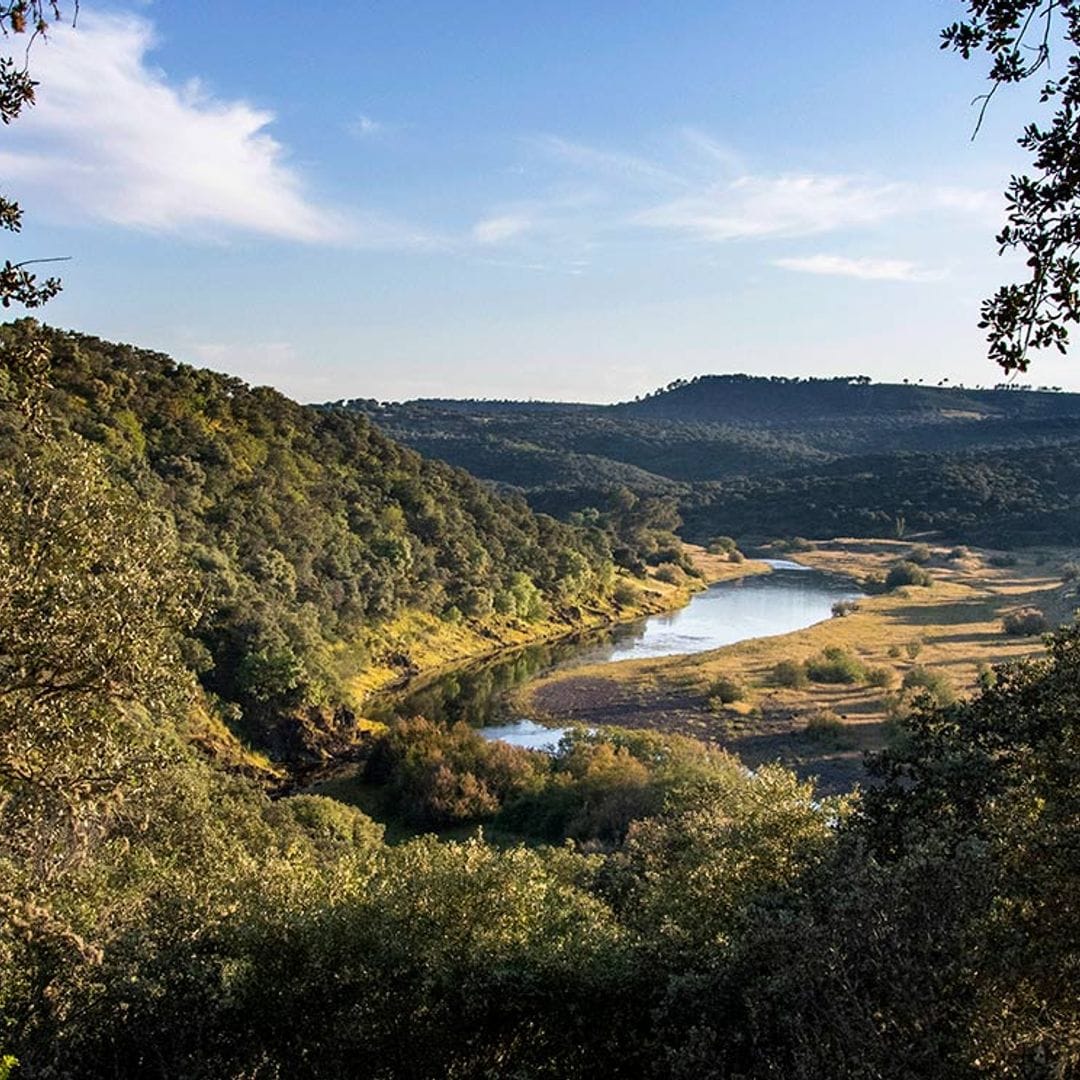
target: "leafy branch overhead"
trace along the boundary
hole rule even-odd
[[[8,309],[14,302],[29,308],[39,307],[57,294],[62,286],[58,278],[51,277],[39,282],[35,274],[26,268],[34,263],[53,260],[34,260],[15,263],[6,259],[0,269],[0,305]],[[58,0],[16,0],[0,4],[0,27],[5,37],[30,34],[24,54],[29,54],[29,46],[37,36],[45,34],[51,21],[58,21],[62,14]],[[36,83],[31,77],[25,62],[21,64],[13,56],[0,57],[0,120],[7,126],[21,114],[23,108],[34,104]],[[0,195],[0,228],[19,233],[22,223],[22,209],[12,200]],[[72,18],[77,14],[78,6],[75,2],[72,11]]]
[[[942,31],[942,47],[958,52],[965,60],[982,51],[989,57],[991,89],[980,97],[979,125],[996,91],[1003,85],[1021,83],[1050,68],[1057,49],[1066,50],[1064,74],[1046,78],[1040,89],[1041,104],[1052,103],[1054,110],[1049,122],[1034,121],[1026,125],[1018,143],[1032,155],[1033,175],[1012,176],[1006,192],[1008,221],[997,237],[1001,252],[1024,252],[1030,275],[1026,281],[1004,285],[982,305],[980,327],[988,331],[989,355],[1006,371],[1026,371],[1033,351],[1049,348],[1064,352],[1069,339],[1069,325],[1080,319],[1080,55],[1080,4],[1070,0],[966,0],[968,18]]]

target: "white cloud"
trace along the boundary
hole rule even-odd
[[[687,183],[678,173],[646,158],[626,153],[595,148],[556,136],[546,135],[525,140],[526,144],[533,147],[548,156],[589,171],[611,175],[625,182],[645,183],[650,186],[684,187]]]
[[[266,132],[274,115],[243,102],[214,99],[196,82],[177,88],[146,60],[155,43],[151,26],[140,17],[87,14],[81,18],[77,29],[57,25],[46,40],[35,43],[31,58],[32,75],[40,81],[36,105],[25,113],[6,138],[10,150],[0,155],[0,169],[7,178],[32,187],[45,205],[62,208],[65,215],[156,231],[186,231],[213,237],[225,230],[241,230],[306,242],[351,241],[352,225],[313,202],[281,144]]]
[[[487,218],[476,223],[472,229],[472,237],[475,242],[482,245],[495,245],[518,237],[530,231],[535,224],[529,217],[522,215],[507,214]]]
[[[851,227],[870,225],[903,211],[906,198],[902,185],[872,182],[841,175],[789,174],[776,177],[746,176],[715,186],[702,193],[680,198],[640,212],[633,219],[637,224],[683,232],[699,239],[719,242],[754,238],[807,236]]]
[[[927,282],[940,280],[945,276],[943,272],[921,268],[916,264],[905,260],[866,258],[855,258],[826,254],[817,254],[813,256],[781,258],[774,260],[774,265],[784,269],[820,275],[842,276],[865,280],[875,280],[905,282]]]
[[[384,133],[385,125],[364,114],[359,114],[347,127],[350,133],[360,138],[368,138]]]

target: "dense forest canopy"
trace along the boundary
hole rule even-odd
[[[110,469],[175,526],[185,557],[197,576],[204,613],[185,645],[189,663],[216,695],[243,708],[250,735],[282,713],[313,706],[333,708],[348,702],[347,680],[380,647],[371,630],[404,612],[424,611],[449,619],[497,617],[526,621],[548,611],[569,611],[607,595],[614,579],[610,536],[597,527],[571,527],[531,511],[519,496],[499,497],[461,470],[427,459],[389,439],[354,411],[302,407],[269,388],[252,388],[234,378],[176,363],[162,354],[59,331],[41,330],[47,355],[45,403],[52,424],[97,446]],[[0,374],[10,403],[32,392],[24,358],[39,329],[25,321],[0,330]],[[13,420],[4,430],[3,459],[17,460],[27,436]]]
[[[901,519],[908,530],[933,530],[948,540],[987,544],[1071,543],[1080,533],[1080,481],[1075,464],[1080,452],[1080,395],[1011,385],[988,389],[872,383],[866,376],[802,379],[726,375],[680,380],[640,400],[612,406],[490,402],[347,403],[396,438],[527,497],[533,508],[562,517],[607,503],[618,490],[673,499],[684,522],[683,535],[698,542],[725,533],[747,542],[778,536],[893,536]]]

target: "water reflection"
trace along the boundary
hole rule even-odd
[[[654,616],[608,630],[525,647],[495,660],[476,663],[370,703],[366,715],[386,722],[397,716],[423,716],[446,724],[460,720],[484,729],[484,735],[538,750],[558,741],[563,729],[543,727],[530,720],[508,718],[502,701],[507,691],[553,669],[596,663],[701,652],[751,638],[792,632],[830,617],[833,603],[861,595],[849,581],[793,563],[775,559],[772,573],[717,584],[694,596],[688,605],[677,612]]]

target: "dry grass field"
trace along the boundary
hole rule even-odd
[[[805,776],[816,776],[823,791],[845,791],[866,780],[862,752],[882,746],[887,734],[889,717],[907,706],[916,691],[903,689],[903,683],[929,670],[946,693],[970,694],[991,666],[1040,652],[1040,637],[1004,634],[1001,619],[1013,609],[1039,608],[1052,626],[1072,619],[1076,585],[1063,583],[1062,568],[1074,553],[1061,550],[1026,551],[1017,555],[933,547],[926,568],[933,578],[930,587],[912,586],[861,600],[854,612],[787,635],[756,639],[702,654],[597,665],[539,679],[518,690],[514,705],[537,720],[672,730],[714,742],[738,753],[749,766],[780,759]],[[838,540],[820,543],[795,558],[809,566],[861,579],[883,571],[913,551],[911,541]],[[872,673],[869,679],[849,684],[808,681],[804,686],[778,686],[775,669],[784,660],[799,666],[829,648],[839,648]],[[724,681],[738,687],[739,699],[725,704]]]

